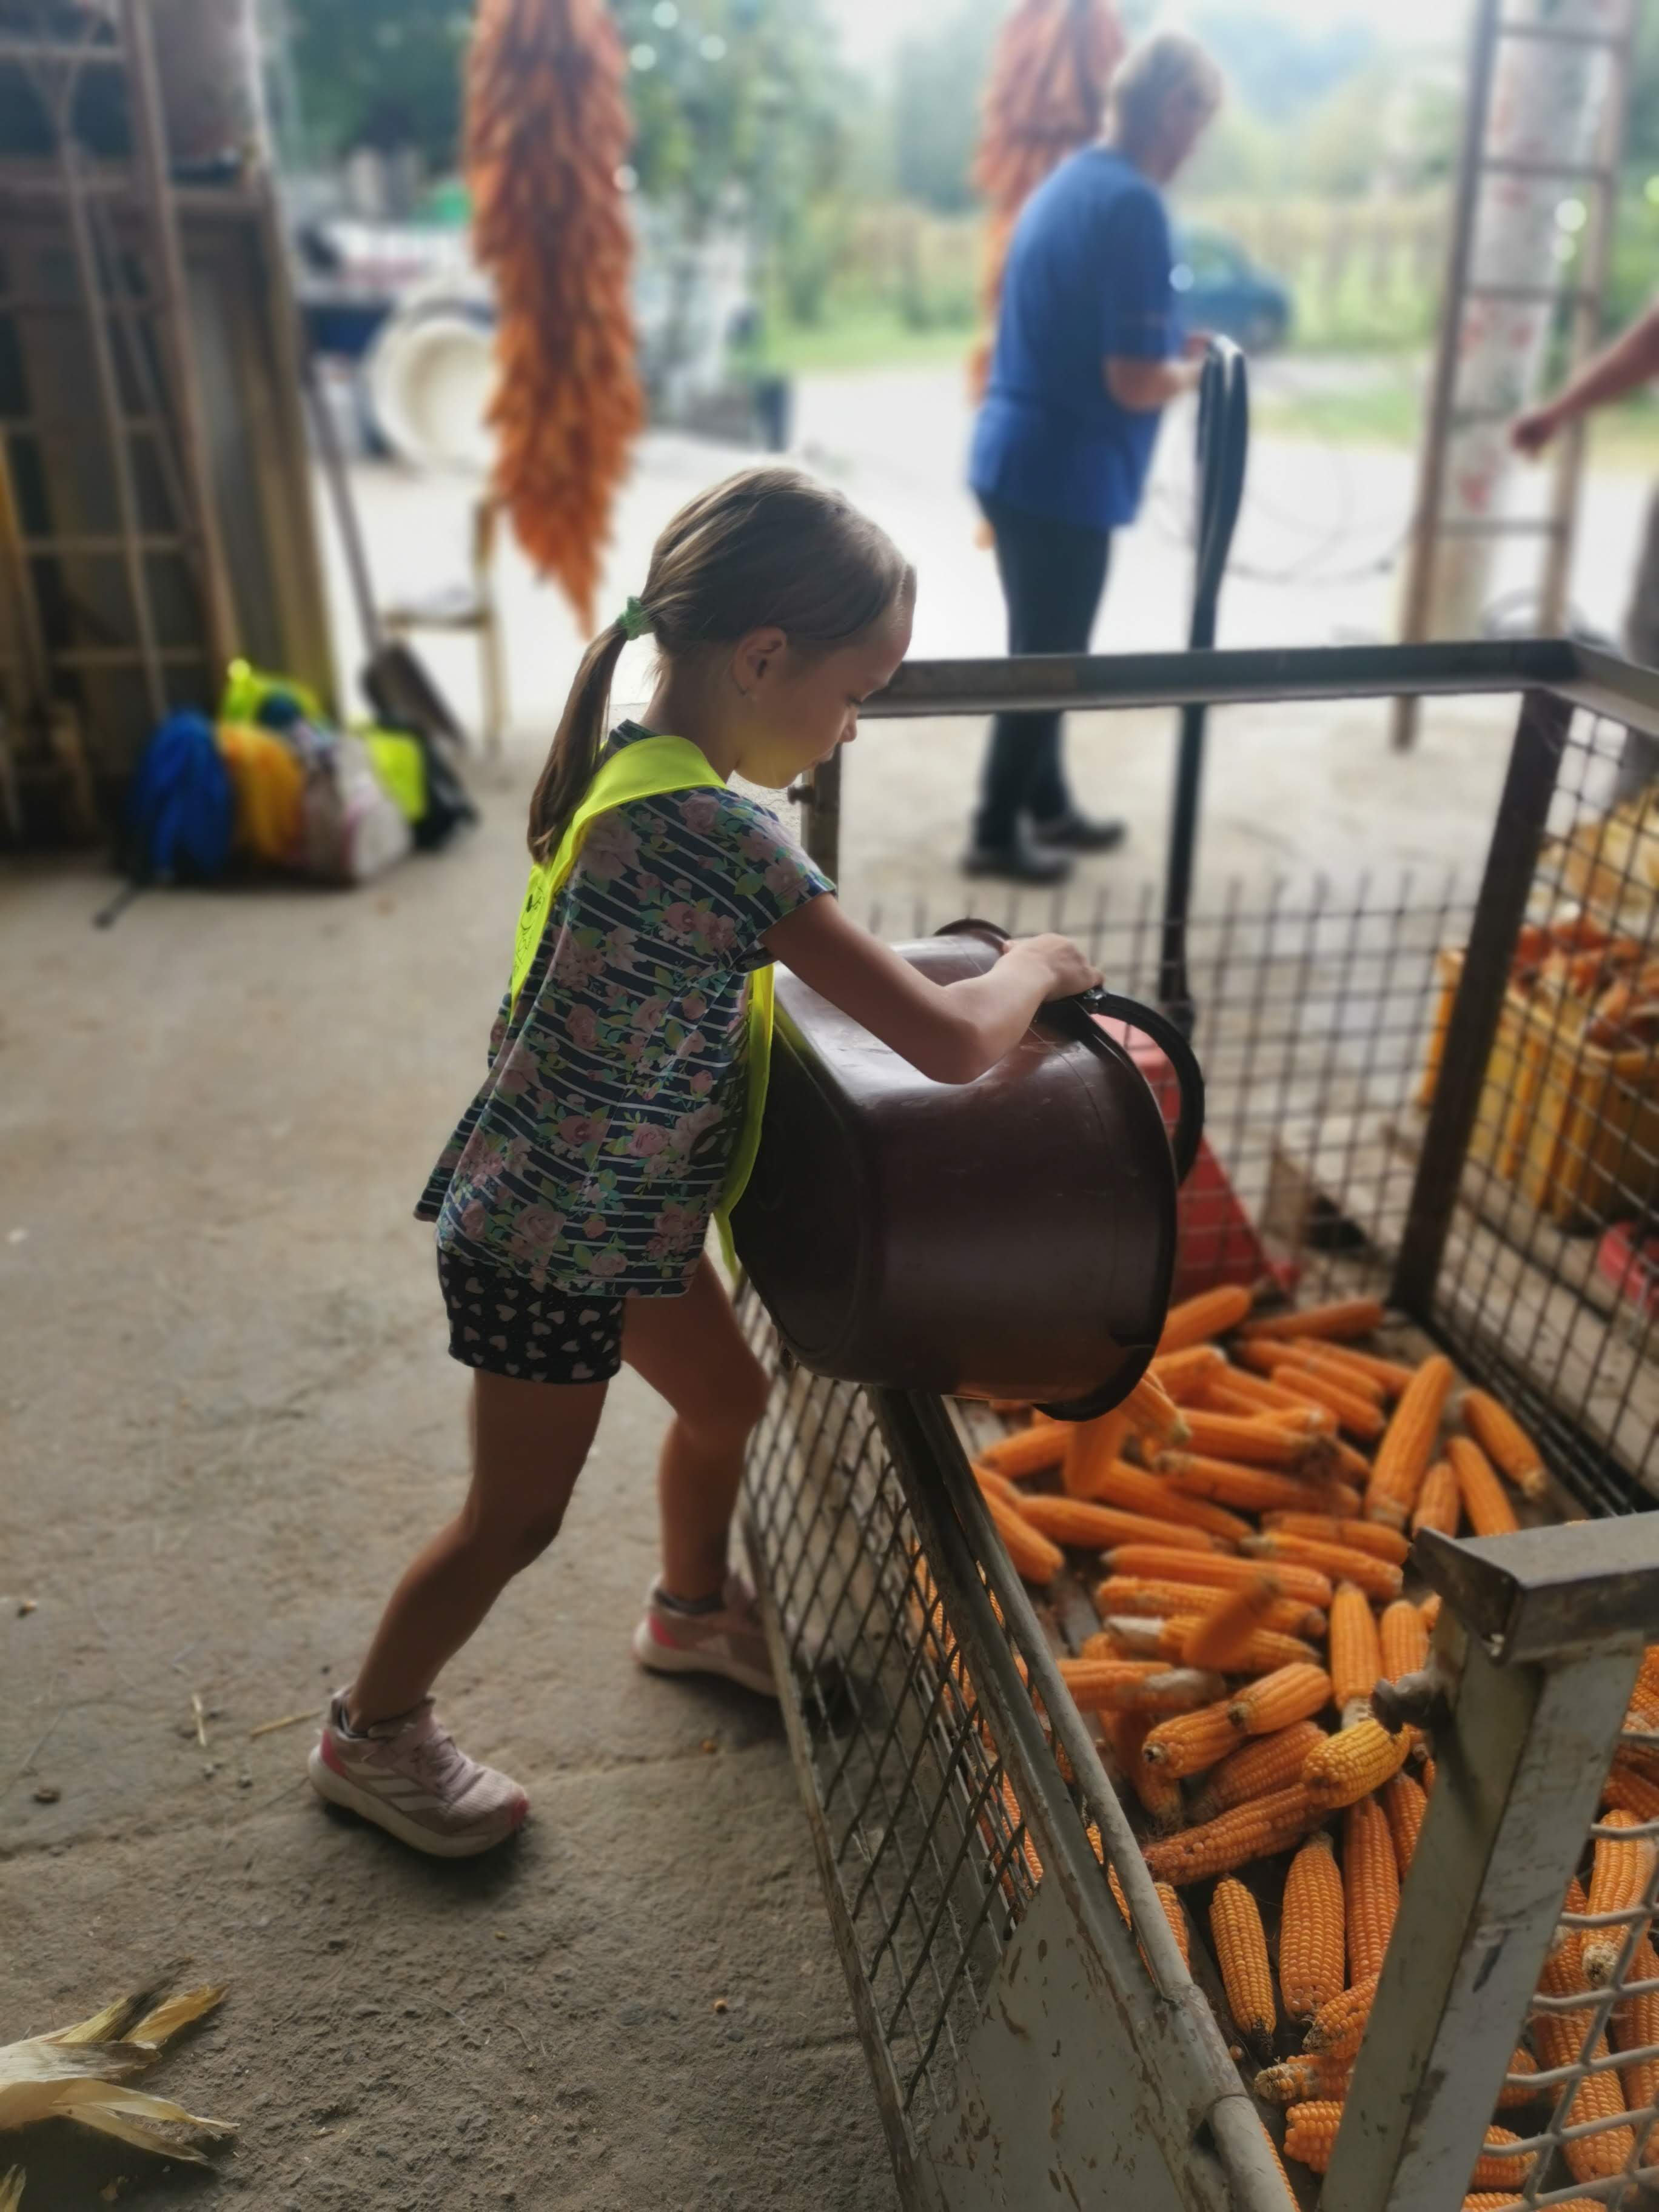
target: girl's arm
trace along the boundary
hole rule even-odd
[[[811,899],[766,933],[767,948],[813,990],[848,1014],[932,1080],[954,1085],[969,1083],[997,1063],[1019,1041],[1042,1004],[1097,986],[1102,978],[1077,947],[1061,936],[1046,935],[1010,942],[994,968],[984,975],[948,985],[934,983],[848,917],[832,896]]]

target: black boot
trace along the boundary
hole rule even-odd
[[[976,838],[963,855],[961,865],[964,872],[971,877],[992,877],[1028,885],[1052,885],[1066,879],[1072,872],[1072,862],[1066,854],[1050,850],[1038,842],[1023,823],[1017,824],[1012,840],[1006,844],[985,844]]]
[[[1094,818],[1073,809],[1048,821],[1033,821],[1032,834],[1044,846],[1073,852],[1103,853],[1116,849],[1127,836],[1127,825],[1121,821]]]

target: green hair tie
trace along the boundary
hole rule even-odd
[[[637,639],[647,633],[650,627],[649,617],[641,600],[636,596],[629,596],[617,621],[626,637],[630,641]]]

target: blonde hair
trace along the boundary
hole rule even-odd
[[[550,856],[596,770],[607,733],[611,688],[617,659],[629,636],[647,630],[670,662],[737,641],[755,629],[775,626],[796,651],[826,651],[855,640],[883,617],[913,582],[915,574],[888,536],[840,493],[796,469],[775,464],[740,472],[691,500],[669,523],[656,542],[643,589],[635,601],[592,641],[583,657],[531,805],[527,842],[537,860]]]
[[[1152,33],[1136,45],[1125,58],[1113,77],[1109,97],[1109,119],[1115,137],[1143,139],[1158,130],[1172,95],[1185,91],[1212,112],[1221,104],[1225,85],[1218,67],[1199,41],[1186,33],[1167,30]]]

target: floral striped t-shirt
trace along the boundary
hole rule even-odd
[[[416,1212],[436,1224],[439,1245],[472,1263],[515,1273],[538,1285],[606,1295],[678,1295],[694,1271],[744,1117],[747,1082],[747,976],[771,959],[763,939],[779,921],[831,886],[768,810],[744,794],[709,786],[631,802],[597,817],[559,894],[514,1011],[505,1000],[491,1037],[489,1075],[438,1160]],[[615,749],[650,734],[624,723],[610,740]]]

